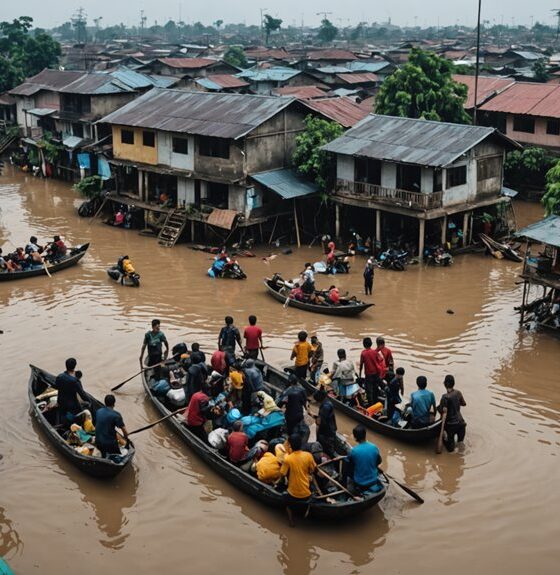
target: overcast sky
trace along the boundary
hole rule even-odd
[[[1,0],[0,19],[7,20],[23,15],[32,16],[38,27],[53,27],[68,20],[80,5],[86,10],[89,25],[94,18],[102,16],[101,27],[122,23],[127,25],[138,24],[141,10],[145,11],[148,26],[158,23],[164,23],[170,18],[178,21],[180,17],[187,23],[198,21],[209,24],[218,19],[231,22],[259,23],[261,8],[272,15],[283,19],[285,25],[294,24],[300,25],[303,17],[304,24],[317,25],[322,17],[316,14],[320,10],[333,13],[327,16],[337,26],[355,25],[358,21],[385,22],[390,18],[394,24],[428,26],[461,23],[472,25],[476,22],[477,0],[387,0],[383,2],[363,0],[243,0],[239,1],[225,0],[201,1],[155,0],[27,0],[21,3],[8,0]],[[550,24],[556,21],[550,10],[560,7],[560,0],[483,0],[483,19],[495,23],[531,25],[532,20]]]

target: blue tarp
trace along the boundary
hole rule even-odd
[[[78,164],[80,169],[90,169],[91,167],[90,157],[89,153],[79,153],[77,154],[77,158]]]
[[[243,430],[251,440],[257,433],[261,431],[281,426],[285,424],[285,418],[283,412],[279,411],[275,411],[265,417],[253,416],[246,416],[241,419],[243,426]]]
[[[108,162],[105,158],[100,156],[99,158],[98,156],[98,175],[104,180],[110,179],[111,177],[111,173],[110,166]]]

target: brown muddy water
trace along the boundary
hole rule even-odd
[[[180,244],[173,249],[160,248],[154,239],[79,218],[75,209],[80,202],[68,185],[12,173],[8,168],[0,181],[0,247],[23,245],[32,233],[43,239],[59,232],[71,245],[91,241],[91,248],[81,265],[48,277],[0,284],[0,348],[2,360],[0,389],[0,556],[5,556],[18,574],[97,573],[260,573],[288,575],[382,573],[558,573],[560,529],[560,424],[560,342],[549,335],[520,330],[512,307],[520,302],[519,265],[478,255],[457,257],[451,269],[411,267],[404,273],[381,270],[375,275],[374,307],[357,319],[335,319],[283,307],[264,293],[262,278],[275,271],[296,275],[304,262],[320,258],[318,249],[302,248],[267,265],[259,258],[239,260],[249,277],[243,282],[209,279],[205,274],[211,259]],[[87,389],[99,397],[137,370],[141,341],[152,317],[159,317],[170,342],[197,340],[212,350],[225,314],[232,314],[241,327],[250,313],[256,313],[265,332],[265,345],[288,349],[301,327],[320,336],[330,363],[338,347],[346,347],[357,359],[362,337],[384,335],[399,365],[406,368],[405,391],[413,391],[415,376],[424,373],[439,398],[445,373],[453,373],[466,399],[467,437],[463,452],[435,456],[433,445],[413,447],[369,434],[380,447],[388,472],[422,494],[427,502],[420,507],[394,486],[379,508],[346,524],[301,523],[294,530],[287,527],[286,517],[251,500],[199,461],[163,424],[136,436],[137,455],[134,466],[110,484],[86,478],[52,450],[31,420],[27,399],[28,363],[59,373],[67,356],[77,356]],[[136,379],[120,390],[117,406],[130,430],[157,418]],[[105,269],[126,251],[142,277],[141,289],[122,287],[108,279]],[[360,294],[363,260],[358,259],[349,275],[335,278],[341,289]],[[518,203],[516,207],[521,226],[542,217],[539,205]],[[289,351],[267,349],[266,360],[279,366],[289,361]],[[349,435],[353,421],[338,415],[339,428]],[[319,286],[331,281],[320,277]]]

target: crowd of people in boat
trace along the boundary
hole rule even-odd
[[[19,247],[14,251],[5,255],[4,256],[3,251],[0,247],[0,272],[10,273],[20,271],[25,271],[44,266],[46,262],[53,263],[66,256],[68,249],[64,242],[59,235],[55,235],[52,241],[46,243],[44,246],[39,244],[36,236],[31,236],[25,248]]]

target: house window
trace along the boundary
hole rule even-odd
[[[501,176],[502,158],[501,156],[496,156],[493,157],[486,158],[477,160],[477,180],[479,181],[499,177]]]
[[[400,189],[420,193],[421,191],[421,168],[418,166],[403,164],[397,164],[397,188]]]
[[[466,165],[447,169],[446,186],[448,188],[454,187],[466,184],[467,178],[467,169]]]
[[[518,132],[531,133],[535,133],[535,122],[534,118],[527,116],[514,116],[513,121],[513,130]]]
[[[172,148],[174,153],[188,155],[188,139],[182,138],[172,137]]]
[[[443,177],[443,173],[441,169],[434,169],[433,174],[433,192],[437,192],[442,191]]]
[[[121,143],[125,144],[134,145],[134,133],[132,130],[122,129],[121,132]]]
[[[375,185],[381,185],[381,162],[375,159],[355,157],[355,181],[367,183]]]
[[[199,153],[201,156],[214,157],[218,158],[229,159],[230,155],[229,145],[229,141],[223,138],[205,137],[199,137]]]
[[[80,123],[72,123],[72,134],[77,137],[83,138],[84,136],[84,128],[82,124]]]
[[[547,123],[546,133],[550,135],[560,135],[560,120],[548,120]]]
[[[143,131],[143,146],[148,147],[155,147],[155,133],[150,131]]]

